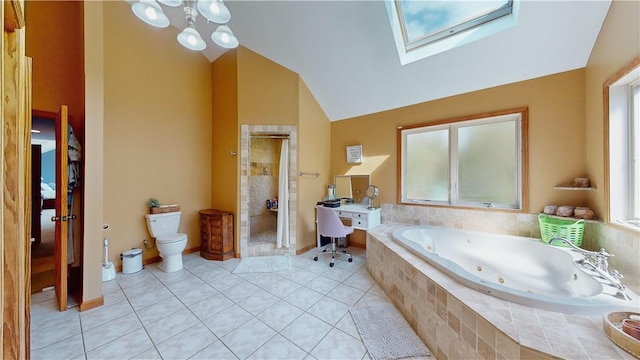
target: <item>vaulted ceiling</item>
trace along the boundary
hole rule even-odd
[[[423,102],[585,67],[610,5],[610,0],[574,1],[549,1],[521,0],[518,26],[502,33],[402,66],[398,57],[385,4],[383,0],[337,1],[269,1],[226,0],[232,15],[229,25],[243,46],[299,74],[311,91],[331,121],[341,120]],[[224,52],[207,38],[216,25],[207,23],[200,16],[196,27],[209,43],[203,54],[212,62]],[[181,29],[186,25],[182,8],[163,7],[172,24]]]

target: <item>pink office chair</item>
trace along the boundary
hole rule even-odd
[[[318,231],[321,236],[328,237],[331,239],[331,243],[329,244],[320,252],[314,257],[314,261],[318,261],[318,255],[325,254],[331,254],[332,258],[330,263],[330,267],[333,267],[336,254],[347,256],[349,263],[353,261],[352,256],[344,250],[341,252],[336,252],[336,239],[346,237],[355,230],[351,227],[345,226],[340,219],[337,213],[330,208],[319,206],[317,208],[317,221]],[[331,250],[330,252],[327,251],[329,246]]]

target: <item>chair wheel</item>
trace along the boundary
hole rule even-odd
[[[331,268],[332,267],[334,266],[334,263],[331,263],[329,264]]]
[[[348,261],[348,262],[352,262],[353,260],[353,258],[349,258]]]
[[[314,261],[318,261],[318,257],[317,256],[313,258]]]

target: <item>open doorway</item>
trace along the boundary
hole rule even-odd
[[[48,289],[55,285],[55,264],[54,260],[55,224],[51,219],[55,215],[56,163],[55,153],[56,148],[55,127],[55,114],[51,113],[37,112],[32,115],[32,132],[31,136],[32,158],[32,223],[31,236],[31,276],[32,293]]]
[[[59,113],[32,110],[32,163],[31,172],[32,188],[31,271],[31,292],[55,290],[60,311],[80,304],[82,276],[81,259],[82,234],[81,223],[81,187],[79,187],[81,170],[81,147],[68,121],[68,108],[62,104]]]

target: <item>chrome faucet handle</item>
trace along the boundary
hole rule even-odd
[[[609,253],[603,248],[602,248],[596,253],[595,254],[595,259],[599,268],[607,272],[608,272],[609,265],[608,260],[609,258],[614,256],[615,255]]]
[[[614,270],[610,272],[611,276],[617,280],[620,280],[625,277],[617,270]]]
[[[608,253],[604,248],[600,248],[600,249],[597,253],[597,255],[603,257],[603,258],[607,258],[615,256],[615,255]]]

